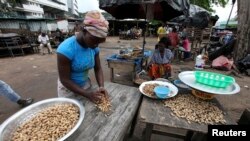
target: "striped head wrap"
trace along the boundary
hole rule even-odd
[[[108,27],[109,23],[108,22],[104,17],[99,11],[89,11],[86,15],[84,21],[83,20],[84,27],[91,35],[101,38],[106,38],[108,33]]]

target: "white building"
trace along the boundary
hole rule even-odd
[[[68,12],[72,14],[73,15],[78,16],[79,15],[78,10],[78,1],[76,0],[67,0],[68,2]]]
[[[23,0],[16,4],[14,15],[12,21],[8,20],[8,17],[9,17],[11,20],[12,16],[7,16],[3,13],[1,18],[4,18],[4,20],[0,20],[0,28],[5,29],[28,29],[31,31],[37,31],[41,30],[46,31],[54,31],[58,28],[63,31],[66,32],[71,29],[72,25],[65,17],[69,14],[70,17],[77,17],[78,15],[78,7],[77,0]],[[6,2],[6,0],[0,0],[1,1]]]
[[[18,4],[17,5],[16,10],[18,11],[18,15],[20,16],[24,16],[27,18],[58,18],[63,17],[65,11],[66,13],[68,10],[67,0],[25,0]]]

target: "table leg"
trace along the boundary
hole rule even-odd
[[[144,128],[143,139],[141,140],[146,141],[150,141],[153,128],[153,124],[147,123],[146,126],[145,130]]]
[[[113,68],[110,68],[110,81],[113,82],[114,82],[114,72]]]
[[[191,141],[192,135],[193,137],[194,132],[189,130],[189,132],[188,130],[185,137],[185,141]]]
[[[129,133],[129,137],[132,137],[134,133],[135,128],[137,121],[137,117],[139,113],[140,105],[139,105],[137,109],[134,117],[133,118],[130,129]],[[143,98],[141,95],[139,102],[141,104]]]
[[[136,124],[137,114],[138,116],[137,112],[133,119],[131,125],[129,133],[129,137],[132,137],[133,136]]]

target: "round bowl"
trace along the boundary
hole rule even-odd
[[[192,92],[193,95],[203,100],[210,100],[214,98],[214,94],[211,94],[197,90],[193,89]]]
[[[174,82],[174,86],[175,84],[178,88],[187,89],[192,89],[180,80],[176,79],[178,80],[174,80],[173,84]]]
[[[79,118],[77,123],[76,124],[68,133],[58,140],[58,141],[62,141],[68,138],[78,129],[82,122],[84,118],[85,112],[85,110],[82,104],[78,101],[73,99],[65,98],[50,98],[52,99],[47,99],[33,104],[19,111],[3,122],[1,126],[0,127],[0,141],[6,141],[11,139],[12,135],[13,132],[23,123],[34,117],[34,116],[42,110],[49,107],[53,106],[57,104],[64,104],[68,103],[73,104],[77,107],[79,108]]]
[[[167,97],[170,91],[168,87],[164,86],[158,86],[154,88],[154,91],[156,95],[158,98],[162,98],[162,99]]]
[[[187,85],[180,80],[176,79],[178,80],[174,80],[173,83],[178,89],[179,91],[177,92],[184,94],[192,93],[191,92],[192,89]]]

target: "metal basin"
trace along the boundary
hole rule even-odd
[[[78,129],[82,122],[84,118],[85,112],[85,110],[82,104],[78,101],[73,99],[65,98],[53,98],[45,100],[33,104],[19,111],[13,115],[5,121],[3,123],[0,127],[0,141],[10,141],[12,134],[18,127],[18,126],[27,121],[33,117],[42,110],[48,107],[55,106],[53,105],[60,104],[64,104],[68,103],[73,104],[77,107],[79,108],[80,116],[77,123],[76,124],[66,135],[59,139],[59,141],[62,141],[68,138]]]

